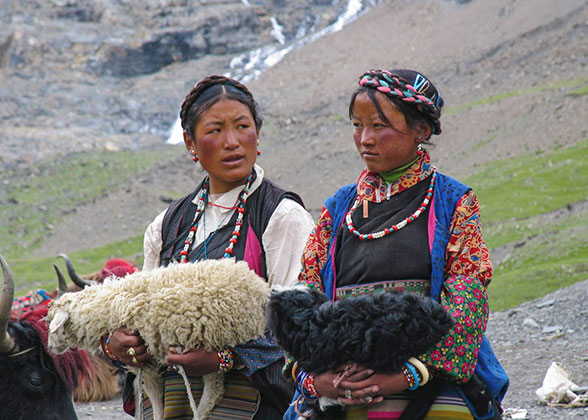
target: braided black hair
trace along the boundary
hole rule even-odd
[[[353,93],[349,106],[349,116],[353,119],[353,108],[357,95],[366,92],[374,104],[381,118],[389,123],[378,102],[375,95],[377,91],[381,93],[398,108],[398,110],[404,114],[407,124],[415,130],[418,122],[424,121],[430,126],[432,134],[440,134],[442,130],[440,122],[441,109],[445,103],[439,94],[437,89],[429,79],[420,73],[413,70],[399,69],[390,71],[372,70],[363,74],[360,78],[360,87]]]
[[[246,86],[235,80],[228,77],[217,75],[211,75],[199,81],[191,90],[185,98],[181,107],[180,116],[182,128],[187,132],[191,138],[194,134],[194,129],[202,114],[216,103],[223,99],[235,100],[247,106],[251,113],[255,123],[256,129],[259,131],[262,125],[262,119],[259,115],[256,103],[252,95]]]

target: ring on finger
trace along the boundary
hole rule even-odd
[[[133,357],[136,356],[136,352],[134,348],[133,347],[129,347],[127,351],[127,353],[128,355]]]
[[[134,364],[138,364],[139,362],[135,356],[134,354],[132,357],[132,361]]]
[[[351,391],[350,389],[346,389],[345,392],[345,398],[349,400],[353,399],[352,398]]]
[[[364,398],[364,401],[369,404],[370,403],[374,400],[373,399],[371,396],[368,396]]]

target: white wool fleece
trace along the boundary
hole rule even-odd
[[[147,272],[137,272],[118,280],[107,279],[102,285],[93,285],[80,292],[67,294],[52,302],[48,317],[50,323],[49,346],[54,352],[62,352],[70,346],[91,350],[99,348],[103,336],[109,332],[124,326],[139,332],[150,352],[160,363],[164,361],[170,346],[199,347],[208,350],[217,350],[226,346],[232,347],[263,335],[265,327],[265,308],[270,289],[266,282],[254,273],[245,262],[231,259],[201,261],[196,263],[174,264]]]

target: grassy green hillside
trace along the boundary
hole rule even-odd
[[[502,247],[510,248],[510,255],[494,267],[495,271],[489,293],[493,310],[501,310],[544,295],[557,289],[588,278],[588,213],[586,209],[576,212],[572,211],[575,204],[585,202],[588,198],[588,138],[575,146],[530,157],[501,160],[486,166],[466,182],[475,189],[481,205],[485,239],[490,250]]]
[[[56,285],[56,278],[51,264],[58,262],[55,258],[34,258],[35,250],[44,237],[68,212],[75,211],[76,207],[93,201],[106,194],[123,186],[130,180],[154,165],[176,156],[177,152],[170,148],[152,150],[109,152],[103,151],[90,154],[80,154],[69,156],[66,161],[56,162],[52,160],[28,168],[27,172],[7,174],[7,179],[11,180],[0,193],[0,212],[2,219],[0,226],[0,251],[9,263],[14,273],[16,281],[17,293],[22,294],[31,289],[36,288],[54,289]],[[98,270],[108,258],[118,257],[126,258],[138,264],[142,262],[142,238],[138,237],[115,243],[98,249],[84,250],[71,254],[81,274]]]

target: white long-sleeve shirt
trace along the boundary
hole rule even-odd
[[[266,258],[268,281],[272,287],[276,286],[289,287],[296,283],[302,266],[301,261],[302,253],[308,237],[314,226],[313,218],[300,204],[293,200],[285,198],[278,205],[270,218],[262,238],[262,243]],[[225,193],[209,195],[209,204],[205,207],[203,216],[200,220],[193,245],[194,248],[201,243],[213,232],[224,225],[230,220],[240,194],[245,186],[239,186]],[[159,267],[162,244],[162,224],[167,208],[156,217],[152,223],[147,227],[144,237],[144,257],[143,272]],[[264,171],[260,166],[254,165],[257,176],[248,193],[253,193],[260,185],[264,176]]]

